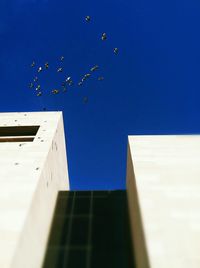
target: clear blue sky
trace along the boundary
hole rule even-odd
[[[200,133],[200,1],[180,0],[170,0],[166,1],[154,0],[125,0],[77,1],[55,0],[0,0],[0,85],[1,89],[0,106],[0,112],[13,111],[40,111],[45,107],[49,110],[63,110],[64,116],[71,189],[117,189],[125,187],[127,140],[128,134],[149,134]],[[76,81],[95,64],[100,65],[99,74],[105,77],[105,81],[97,81],[97,77],[93,77],[82,87],[73,86],[66,94],[50,95],[51,88],[59,87],[62,75],[57,74],[55,70],[58,65],[58,60],[61,55],[65,55],[65,74],[71,76]],[[49,73],[41,74],[41,84],[45,93],[41,98],[37,98],[27,86],[34,76],[34,71],[29,67],[33,59],[41,66],[48,60],[50,65]],[[84,20],[85,15],[91,15],[91,23],[87,24]],[[103,32],[107,33],[107,41],[101,42],[101,36]],[[114,47],[119,47],[119,55],[114,55],[112,51]],[[90,101],[85,105],[81,99],[87,95]]]

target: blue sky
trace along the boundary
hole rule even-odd
[[[1,0],[0,5],[0,81],[1,89],[0,112],[15,111],[41,111],[44,107],[48,110],[63,110],[64,116],[71,189],[117,189],[125,187],[127,144],[127,136],[131,134],[169,134],[200,133],[199,119],[200,113],[200,36],[199,32],[200,24],[200,1],[172,0],[165,1],[155,0],[125,0],[77,1],[55,0]],[[74,86],[65,94],[60,94],[53,96],[49,94],[52,89],[59,86],[63,75],[70,75],[76,83],[95,64],[99,65],[99,71],[81,87]],[[36,97],[33,90],[28,89],[28,85],[34,75],[34,70],[29,67],[33,60],[39,65],[43,65],[47,60],[50,65],[49,71],[41,75],[40,80],[44,93],[41,98]],[[65,74],[56,74],[56,69],[61,55],[65,55]],[[101,42],[101,36],[103,32],[107,32],[107,41]],[[86,23],[84,19],[86,15],[91,15],[91,23]],[[119,47],[119,54],[114,56],[113,47]],[[105,77],[104,81],[97,81],[98,74]],[[88,95],[88,103],[84,104],[82,98]]]

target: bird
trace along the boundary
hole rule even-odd
[[[42,95],[42,92],[41,91],[37,93],[37,95],[38,97]]]
[[[62,72],[63,70],[61,67],[57,69],[57,72]]]
[[[118,54],[118,48],[116,48],[118,47],[114,48],[114,50],[113,50],[115,54]]]
[[[64,60],[64,56],[61,56],[60,60],[63,61]]]
[[[102,40],[103,41],[107,39],[107,37],[106,33],[103,33],[101,38]]]
[[[53,92],[51,93],[55,94],[58,94],[59,92],[59,90],[55,89],[51,91]]]
[[[29,88],[33,88],[34,84],[33,86],[33,83],[30,83],[29,86]]]
[[[40,73],[42,71],[42,67],[39,67],[38,69],[38,73]]]
[[[100,66],[97,65],[93,66],[90,70],[91,72],[96,71],[99,67]]]
[[[86,16],[85,19],[88,23],[91,19],[90,16]]]
[[[91,74],[87,73],[88,74],[85,74],[81,80],[81,83],[83,83],[86,79],[90,77]]]
[[[49,67],[49,63],[47,61],[45,64],[45,69],[48,69]]]
[[[72,79],[70,78],[72,77],[67,77],[66,82],[67,83],[69,84],[67,85],[72,85],[73,83]]]
[[[71,77],[67,77],[66,82],[69,82],[71,79]]]
[[[35,66],[35,62],[33,61],[31,65],[31,67],[34,67]]]
[[[36,76],[33,81],[36,82],[38,81],[38,77]]]
[[[84,76],[86,79],[90,77],[92,75],[89,73],[85,74]]]
[[[41,86],[39,84],[36,88],[36,91],[40,90]]]
[[[81,80],[78,84],[78,86],[81,86],[83,83]]]

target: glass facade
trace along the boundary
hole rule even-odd
[[[134,268],[131,244],[131,237],[129,223],[126,191],[64,191],[59,193],[53,221],[43,268],[111,268]]]

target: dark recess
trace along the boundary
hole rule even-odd
[[[127,197],[126,191],[121,190],[119,191],[80,191],[60,192],[57,199],[57,203],[46,253],[43,268],[135,268],[134,262],[129,221]]]
[[[34,137],[11,137],[13,138],[7,137],[0,137],[0,143],[3,142],[32,142],[34,139]]]
[[[36,135],[38,130],[40,126],[36,125],[38,126],[12,126],[0,127],[0,137],[6,136],[4,137],[15,136],[34,136]]]

